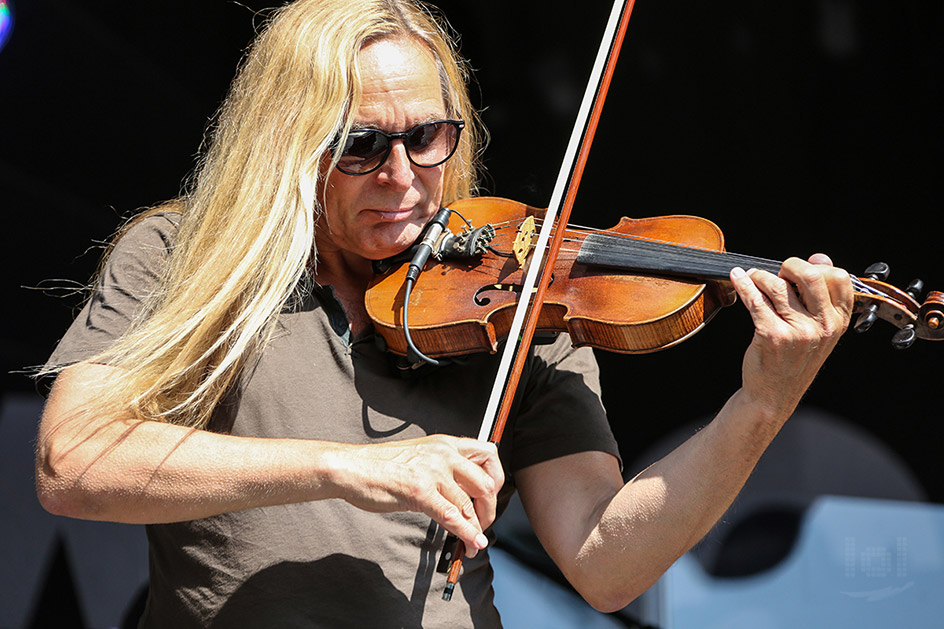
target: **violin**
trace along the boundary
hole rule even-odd
[[[637,219],[623,218],[614,228],[597,230],[567,226],[538,318],[538,332],[569,332],[573,344],[624,353],[648,353],[679,344],[704,327],[720,309],[735,302],[735,293],[727,277],[734,267],[765,269],[776,274],[781,266],[777,261],[725,252],[722,231],[708,219],[679,215]],[[408,332],[419,353],[432,357],[446,357],[486,351],[494,353],[509,330],[512,313],[521,297],[523,275],[533,251],[535,226],[544,218],[545,210],[506,199],[478,197],[452,203],[450,220],[406,303],[405,264],[374,278],[365,296],[367,311],[389,351],[402,355],[411,353],[404,330],[404,313],[408,312]],[[903,290],[886,283],[888,264],[872,264],[862,278],[852,277],[858,319],[853,328],[864,333],[880,318],[898,328],[891,341],[897,349],[908,348],[917,339],[944,340],[944,292],[933,291],[919,304],[923,285],[917,280]],[[457,241],[469,251],[454,254]]]

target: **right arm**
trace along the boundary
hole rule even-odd
[[[239,437],[118,415],[105,417],[91,411],[98,385],[115,367],[85,362],[64,368],[54,385],[40,423],[36,464],[37,491],[41,504],[52,513],[76,518],[134,523],[160,523],[195,519],[243,509],[340,497],[358,508],[376,512],[416,511],[425,513],[465,542],[471,553],[486,546],[482,531],[494,520],[496,495],[503,482],[502,469],[493,445],[472,440],[440,435],[368,446],[309,440]]]

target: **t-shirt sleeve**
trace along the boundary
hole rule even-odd
[[[619,458],[618,444],[612,433],[601,398],[598,368],[592,348],[571,348],[569,335],[561,334],[553,344],[535,347],[528,374],[526,387],[518,408],[512,430],[514,446],[510,468],[515,471],[540,462],[583,451],[604,451]]]
[[[97,356],[109,348],[128,328],[141,309],[144,300],[157,285],[162,268],[176,234],[179,215],[171,212],[162,212],[144,219],[131,227],[119,240],[106,260],[101,277],[93,288],[92,295],[57,346],[47,362],[46,368],[67,366]]]

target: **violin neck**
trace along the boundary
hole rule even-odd
[[[577,257],[577,263],[623,270],[694,278],[706,280],[728,280],[730,272],[734,267],[763,269],[775,274],[779,273],[781,262],[746,255],[694,248],[663,242],[593,232],[585,237]]]

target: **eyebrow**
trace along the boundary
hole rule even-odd
[[[401,130],[403,131],[407,131],[420,125],[435,121],[448,119],[447,118],[445,113],[437,113],[435,114],[431,114],[414,122],[411,126],[406,129]],[[352,130],[363,130],[368,129],[384,131],[392,133],[397,131],[387,131],[374,124],[354,121],[351,127]]]

